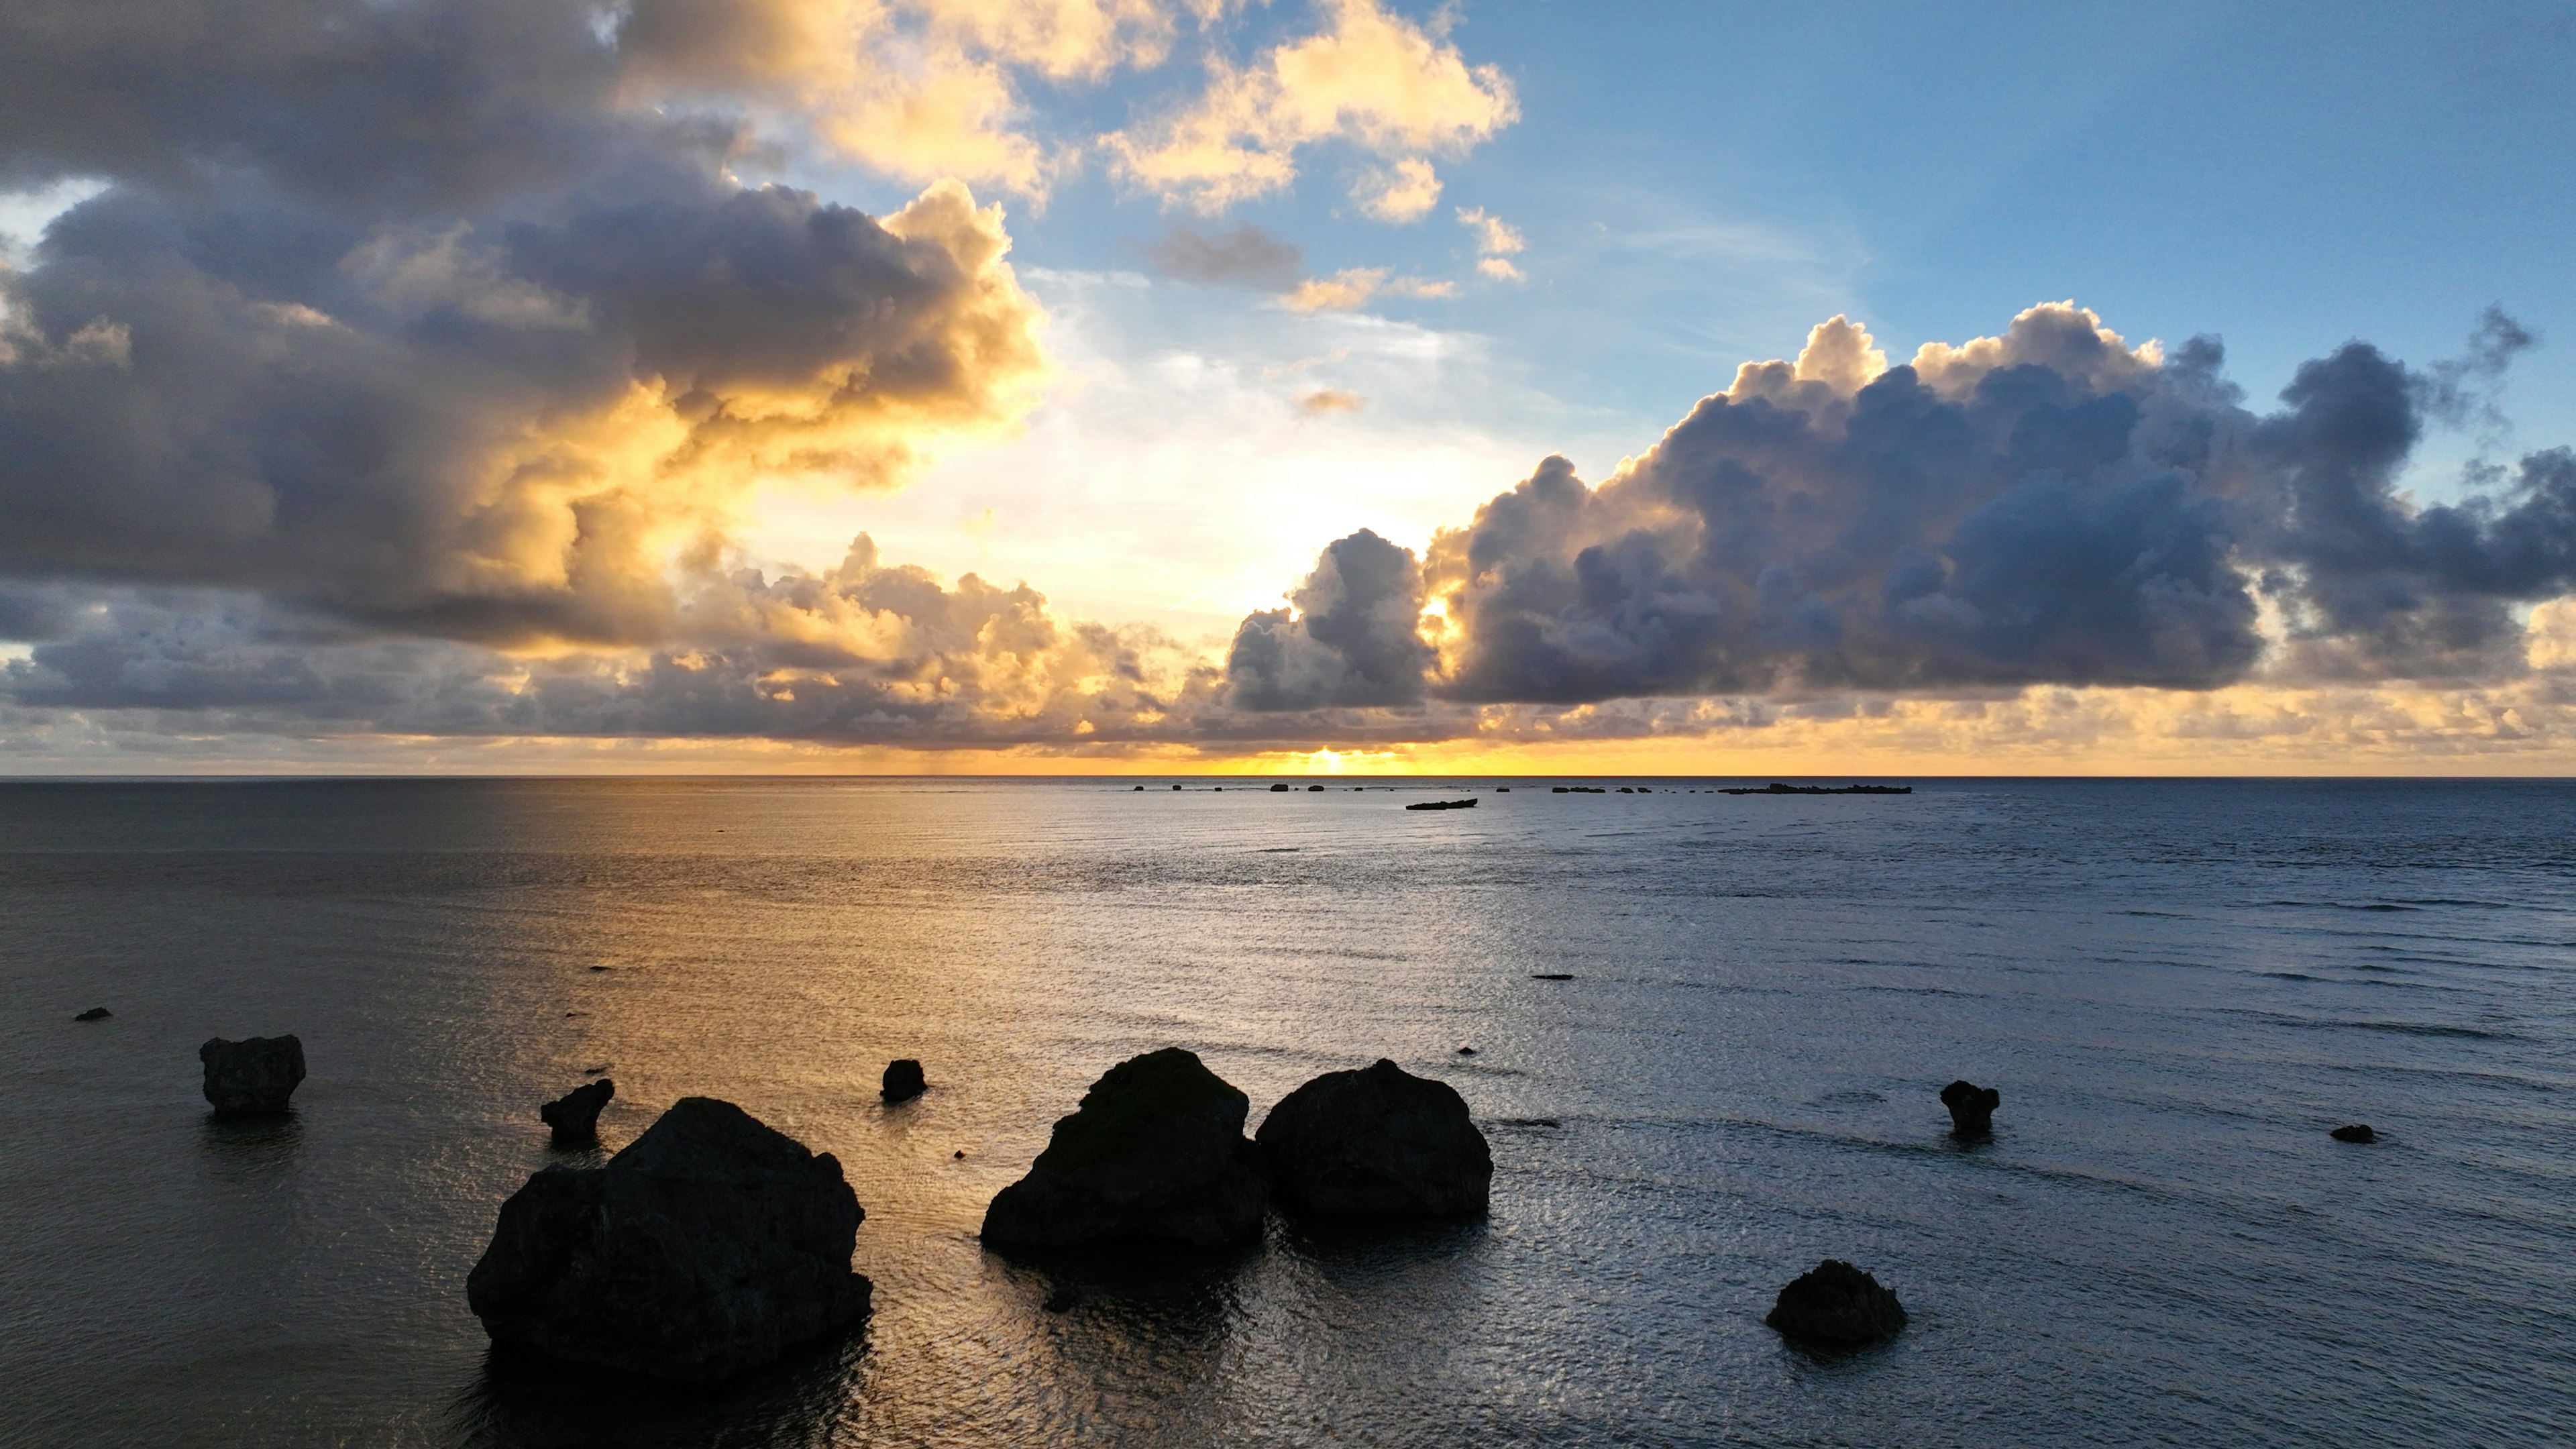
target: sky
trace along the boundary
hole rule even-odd
[[[617,771],[2568,774],[2576,760],[2576,304],[2563,241],[2576,226],[2576,13],[2565,7],[1377,4],[1377,0],[238,0],[22,1],[0,16],[0,774]]]

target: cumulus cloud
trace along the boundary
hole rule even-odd
[[[1373,168],[1363,173],[1354,185],[1350,195],[1364,213],[1379,220],[1397,224],[1413,222],[1428,214],[1438,201],[1442,186],[1431,163],[1419,158],[1404,158],[1385,168]]]
[[[1300,148],[1340,140],[1391,162],[1353,193],[1371,213],[1393,220],[1414,220],[1436,202],[1437,182],[1427,158],[1462,153],[1518,118],[1511,82],[1492,66],[1469,66],[1455,45],[1369,0],[1319,0],[1329,24],[1318,33],[1279,45],[1242,69],[1212,58],[1208,88],[1195,102],[1157,120],[1101,138],[1118,174],[1137,188],[1208,214],[1287,187],[1295,179]]]
[[[1456,213],[1458,222],[1474,234],[1479,255],[1477,267],[1482,274],[1499,281],[1520,281],[1524,275],[1510,257],[1525,250],[1526,242],[1520,231],[1480,208],[1459,208]]]
[[[630,61],[578,5],[462,0],[398,7],[275,1],[216,24],[203,6],[56,7],[12,7],[2,66],[59,70],[0,104],[0,156],[105,176],[108,186],[55,221],[28,263],[0,280],[0,574],[249,590],[386,628],[502,643],[651,641],[669,630],[680,603],[666,575],[677,561],[721,553],[735,510],[763,478],[804,478],[855,489],[891,486],[942,442],[1010,429],[1047,377],[1035,305],[1016,285],[1000,211],[941,181],[893,215],[875,218],[791,188],[738,186],[725,172],[742,134],[725,122],[631,108],[619,96]]]
[[[884,564],[864,535],[830,574],[705,571],[686,576],[672,629],[650,648],[513,658],[464,643],[369,633],[338,619],[240,592],[51,588],[0,594],[0,621],[14,613],[41,634],[27,657],[0,665],[0,698],[27,709],[187,714],[231,729],[412,735],[760,737],[837,742],[988,746],[1154,737],[1168,712],[1197,709],[1216,689],[1215,671],[1153,631],[1060,622],[1028,587],[1001,588],[970,575],[948,588],[920,569]]]
[[[2167,358],[2155,344],[2132,347],[2089,312],[2059,303],[2025,311],[2002,336],[1928,347],[1893,369],[1863,330],[1839,316],[1815,329],[1798,360],[1755,363],[1597,489],[1557,457],[1431,541],[1415,620],[1428,653],[1404,655],[1370,633],[1350,669],[1390,697],[1407,697],[1388,661],[1418,660],[1420,691],[1458,703],[1581,706],[1615,699],[1835,691],[1951,691],[2053,685],[2205,690],[2245,680],[2500,679],[2524,668],[2527,635],[2511,608],[2576,589],[2576,454],[2537,452],[2460,505],[2412,506],[2397,478],[2450,372],[2416,373],[2360,342],[2302,367],[2275,414],[2246,412],[2206,338]],[[1236,700],[1248,709],[1301,709],[1330,689],[1278,683],[1335,679],[1336,634],[1288,635],[1292,614],[1255,613],[1237,637]],[[2489,318],[2477,346],[2521,335]]]
[[[1172,226],[1164,237],[1142,248],[1159,273],[1180,280],[1207,285],[1239,285],[1275,290],[1290,287],[1297,279],[1303,263],[1303,251],[1247,221],[1225,231],[1205,232],[1183,225]]]
[[[1423,580],[1416,555],[1364,529],[1327,547],[1309,578],[1288,596],[1293,607],[1257,612],[1244,619],[1230,646],[1225,668],[1234,701],[1246,710],[1267,711],[1406,705],[1420,701],[1432,652],[1418,632]]]

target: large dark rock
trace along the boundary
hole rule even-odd
[[[1952,1137],[1964,1140],[1991,1136],[1991,1118],[2000,1101],[1999,1090],[1982,1088],[1964,1080],[1956,1080],[1944,1087],[1940,1093],[1940,1099],[1953,1118]]]
[[[256,1037],[237,1041],[214,1037],[200,1046],[204,1095],[219,1114],[281,1114],[288,1110],[290,1096],[307,1074],[300,1038],[290,1034],[273,1038]]]
[[[580,1145],[597,1140],[596,1123],[600,1112],[615,1093],[614,1080],[604,1078],[575,1088],[560,1098],[543,1104],[540,1109],[541,1119],[552,1129],[553,1141],[560,1146]]]
[[[1893,1334],[1904,1326],[1908,1318],[1896,1295],[1865,1272],[1842,1260],[1825,1260],[1781,1290],[1765,1323],[1787,1336],[1830,1345],[1856,1346]]]
[[[1249,1100],[1184,1049],[1168,1048],[1120,1062],[1091,1087],[1074,1113],[1056,1121],[1049,1145],[1024,1177],[994,1197],[981,1228],[984,1242],[1004,1252],[1054,1249],[1107,1240],[1160,1240],[1213,1248],[1258,1237],[1268,1193],[1254,1145],[1241,1135]]]
[[[694,1382],[724,1378],[775,1359],[793,1346],[850,1328],[868,1314],[871,1284],[849,1267],[857,1227],[865,1215],[832,1155],[816,1154],[725,1101],[685,1097],[602,1168],[549,1167],[535,1174],[502,1207],[492,1242],[467,1279],[468,1303],[497,1345]]]
[[[2335,1140],[2346,1143],[2365,1144],[2375,1143],[2378,1138],[2373,1128],[2366,1124],[2350,1124],[2332,1129],[2329,1135]]]
[[[1276,1194],[1284,1206],[1311,1213],[1362,1216],[1473,1216],[1486,1211],[1492,1171],[1491,1151],[1459,1094],[1446,1083],[1409,1074],[1383,1058],[1368,1068],[1323,1074],[1300,1087],[1275,1106],[1255,1137]]]
[[[928,1088],[922,1064],[916,1059],[896,1059],[888,1064],[881,1077],[881,1099],[889,1104],[903,1102],[922,1095]]]
[[[112,1018],[113,1013],[107,1008],[102,1006],[91,1008],[78,1013],[72,1018],[76,1022],[90,1022]]]

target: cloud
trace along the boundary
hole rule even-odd
[[[1320,389],[1301,396],[1298,401],[1299,408],[1304,413],[1317,416],[1358,411],[1365,406],[1366,399],[1358,393],[1335,389]]]
[[[1296,281],[1303,262],[1303,251],[1247,221],[1223,232],[1203,233],[1184,225],[1171,226],[1165,238],[1142,247],[1148,258],[1162,274],[1185,281],[1213,285],[1242,285],[1274,290],[1287,288]]]
[[[1526,245],[1524,237],[1518,230],[1480,208],[1461,207],[1455,213],[1460,224],[1474,233],[1479,254],[1489,257],[1504,257],[1522,252]]]
[[[31,269],[0,278],[9,323],[0,340],[0,449],[14,460],[0,491],[0,570],[24,577],[71,576],[273,590],[380,622],[464,638],[635,641],[662,629],[673,603],[659,576],[674,552],[715,545],[761,476],[814,477],[842,487],[889,487],[943,439],[984,435],[1013,425],[1046,377],[1035,308],[1010,275],[1000,215],[946,182],[881,221],[786,188],[739,189],[710,178],[484,219],[361,227],[273,198],[171,195],[123,183],[59,220]]]
[[[200,6],[63,10],[41,0],[1,17],[0,70],[29,87],[0,100],[0,150],[22,174],[43,167],[103,178],[105,187],[56,219],[26,265],[0,277],[0,575],[252,591],[378,628],[504,643],[650,641],[674,626],[672,567],[722,553],[741,504],[765,478],[881,490],[944,446],[1013,429],[1047,380],[1037,307],[1016,284],[1001,213],[949,180],[880,218],[786,187],[744,188],[726,170],[744,141],[739,119],[636,108],[624,93],[634,62],[574,4],[244,5],[219,24]],[[788,64],[792,27],[769,50],[738,44],[729,65]],[[745,5],[704,11],[776,22],[834,14]],[[650,28],[685,9],[646,4],[624,22]]]
[[[1152,122],[1101,138],[1115,172],[1134,187],[1209,214],[1289,186],[1297,174],[1296,153],[1303,147],[1337,139],[1396,163],[1394,190],[1364,182],[1360,196],[1388,196],[1389,219],[1410,220],[1429,207],[1405,210],[1424,186],[1437,187],[1426,158],[1463,153],[1518,118],[1514,88],[1496,67],[1468,65],[1455,46],[1369,0],[1321,0],[1329,25],[1319,33],[1277,46],[1243,69],[1212,58],[1208,88],[1196,102]]]
[[[1798,360],[1755,363],[1597,489],[1557,457],[1435,539],[1422,563],[1425,654],[1401,655],[1372,633],[1349,668],[1392,699],[1412,688],[1455,703],[1580,707],[1610,700],[1837,691],[1932,692],[2050,685],[2205,690],[2248,680],[2504,679],[2525,668],[2526,635],[2509,608],[2576,588],[2576,454],[2536,452],[2464,504],[2415,508],[2397,480],[2438,386],[2359,342],[2302,368],[2274,415],[2251,415],[2221,376],[2218,344],[2197,340],[2168,360],[2154,343],[2132,348],[2088,311],[2059,303],[2025,311],[2002,336],[1926,347],[1894,369],[1862,329],[1839,317],[1816,328]],[[1291,614],[1254,613],[1238,635],[1235,700],[1250,709],[1307,709],[1335,678],[1336,634],[1289,635]],[[1424,671],[1408,685],[1385,671],[1407,657]],[[2490,319],[2479,344],[2507,334]]]
[[[1328,278],[1306,279],[1282,298],[1283,305],[1294,311],[1346,311],[1359,309],[1380,295],[1425,299],[1445,298],[1455,294],[1455,284],[1407,276],[1394,276],[1385,268],[1346,269]]]
[[[1403,705],[1419,702],[1432,652],[1417,633],[1424,581],[1415,555],[1364,529],[1327,547],[1309,578],[1288,596],[1293,607],[1257,612],[1242,621],[1227,655],[1226,670],[1234,702],[1247,710],[1270,711]]]
[[[1480,208],[1459,208],[1456,214],[1458,221],[1474,233],[1480,255],[1477,265],[1478,272],[1496,281],[1516,282],[1524,280],[1524,273],[1508,258],[1525,250],[1525,240],[1518,230]]]
[[[1419,158],[1403,158],[1386,169],[1373,168],[1363,173],[1353,186],[1351,196],[1364,213],[1379,220],[1399,224],[1420,220],[1437,204],[1442,188],[1432,164]]]
[[[1214,671],[1152,631],[1062,623],[1028,587],[1000,588],[970,575],[947,588],[920,569],[884,565],[864,535],[830,574],[695,573],[687,577],[671,633],[648,648],[515,658],[454,641],[378,635],[239,592],[118,590],[69,609],[53,599],[46,640],[0,668],[0,697],[24,709],[199,715],[196,728],[457,736],[672,736],[985,745],[1131,739],[1214,692]]]
[[[1015,76],[1027,72],[1059,85],[1100,80],[1121,68],[1158,66],[1168,54],[1178,20],[1172,7],[1144,0],[636,0],[623,9],[616,36],[622,93],[635,103],[692,102],[708,96],[758,103],[772,124],[807,135],[872,168],[920,182],[953,177],[1041,197],[1074,160],[1076,151],[1031,134]]]

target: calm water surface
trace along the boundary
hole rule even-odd
[[[0,1441],[13,1445],[2285,1445],[2565,1443],[2576,1400],[2576,789],[2561,784],[1952,782],[1903,798],[1738,799],[1658,780],[1651,795],[1481,794],[1475,812],[1404,813],[1407,792],[1132,791],[1126,782],[441,782],[0,784]],[[462,1290],[502,1199],[551,1156],[534,1107],[605,1064],[620,1088],[602,1127],[613,1150],[682,1094],[721,1095],[842,1161],[867,1211],[856,1258],[878,1287],[867,1334],[713,1394],[493,1365]],[[1278,1225],[1256,1253],[1017,1267],[979,1250],[980,1211],[1108,1064],[1169,1043],[1190,1046],[1263,1108],[1310,1075],[1387,1056],[1458,1086],[1494,1143],[1493,1216],[1473,1227],[1318,1233]],[[1914,1315],[1897,1340],[1844,1357],[1789,1349],[1759,1322],[1779,1284],[1829,1254],[1873,1269]],[[201,1039],[300,1033],[312,1071],[282,1123],[213,1123],[197,1090]],[[1994,1142],[1956,1147],[1934,1092],[1959,1075],[2003,1092]],[[877,1071],[895,1055],[922,1057],[935,1090],[894,1110],[875,1100]],[[2387,1135],[2371,1149],[2327,1139],[2346,1120]]]

